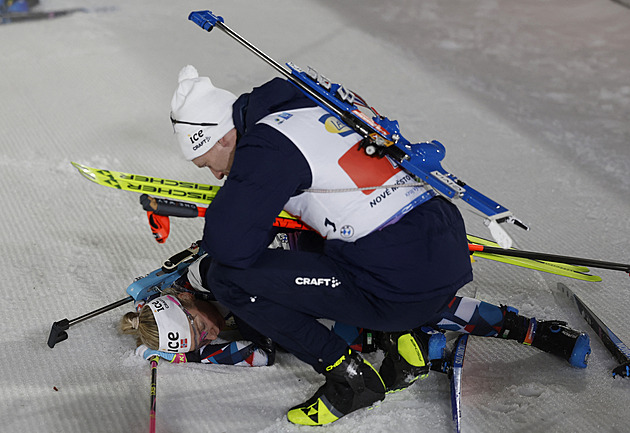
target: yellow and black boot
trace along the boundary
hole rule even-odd
[[[378,345],[385,353],[385,357],[381,366],[379,372],[385,384],[388,393],[398,391],[406,388],[419,379],[423,379],[427,377],[430,369],[428,350],[429,335],[418,331],[413,330],[402,332],[385,332],[380,335]]]
[[[347,353],[342,356],[334,363],[326,367],[324,374],[326,381],[309,400],[290,409],[287,415],[289,421],[295,424],[311,426],[329,424],[350,413],[359,409],[370,406],[374,403],[385,398],[385,386],[377,371],[355,351],[348,349]]]

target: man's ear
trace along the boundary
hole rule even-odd
[[[235,128],[231,129],[233,130],[228,131],[222,138],[217,141],[217,144],[224,148],[230,147],[236,145],[236,140],[233,140],[234,137],[235,139],[237,134]]]

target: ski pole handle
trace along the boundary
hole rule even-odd
[[[169,216],[190,218],[197,217],[204,217],[207,210],[207,208],[188,203],[172,200],[152,197],[146,194],[142,194],[139,202],[143,205],[143,209],[146,211],[162,217],[171,217]],[[289,216],[283,216],[281,213],[272,224],[276,227],[289,230],[312,230],[302,222]],[[168,229],[166,229],[166,236],[162,235],[161,239],[165,240],[168,235]],[[155,236],[157,228],[152,227]]]
[[[208,10],[204,11],[200,11],[190,12],[189,19],[205,30],[210,31],[219,23],[224,23],[223,17],[214,15],[211,11]]]
[[[161,198],[155,198],[143,193],[140,197],[140,202],[142,205],[144,210],[148,212],[152,212],[157,215],[164,216],[169,216],[189,218],[194,218],[200,216],[200,209],[195,204],[177,201]]]

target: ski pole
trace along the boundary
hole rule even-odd
[[[528,251],[485,246],[474,244],[469,244],[469,252],[480,252],[499,255],[517,257],[535,260],[540,260],[574,265],[621,271],[630,274],[630,264],[617,263],[584,258],[575,257]]]
[[[158,198],[152,197],[146,194],[142,194],[140,198],[140,203],[145,211],[150,212],[160,217],[181,217],[185,218],[204,217],[207,210],[207,207],[198,206],[192,203],[188,203],[169,199]],[[277,227],[290,230],[313,230],[298,219],[284,213],[275,218],[273,225]]]
[[[71,320],[66,318],[53,323],[48,340],[48,347],[53,348],[57,342],[65,341],[68,337],[67,331],[69,327],[135,300],[143,299],[160,291],[161,287],[170,285],[181,276],[187,266],[203,254],[197,243],[193,243],[190,247],[172,256],[162,263],[162,267],[143,277],[138,278],[131,284],[127,287],[127,292],[130,296]]]
[[[90,312],[71,320],[65,318],[59,321],[53,323],[48,340],[48,346],[53,349],[56,343],[66,340],[68,337],[67,331],[71,326],[116,308],[134,300],[135,299],[131,296],[125,298]]]
[[[149,429],[150,433],[155,433],[156,429],[156,404],[157,382],[157,369],[159,358],[158,356],[155,356],[150,359],[151,365],[151,377],[150,400],[150,427]]]

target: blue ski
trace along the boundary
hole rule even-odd
[[[630,350],[604,323],[593,311],[589,309],[583,301],[570,289],[562,283],[557,283],[557,290],[566,296],[571,303],[576,307],[580,314],[596,333],[605,346],[617,361],[622,363],[612,371],[613,377],[619,376],[624,377],[630,377]]]
[[[469,334],[463,334],[458,338],[453,351],[452,370],[450,379],[451,381],[451,399],[452,417],[454,424],[454,432],[461,433],[462,410],[461,397],[462,373],[464,360]]]
[[[450,380],[452,417],[454,430],[457,433],[461,433],[462,409],[461,397],[462,373],[464,360],[469,334],[462,334],[457,339],[453,347],[452,351],[445,353],[444,349],[445,341],[444,337],[441,347],[431,347],[432,338],[430,342],[429,350],[431,359],[431,370],[447,374]]]

